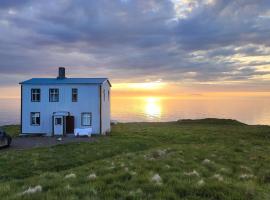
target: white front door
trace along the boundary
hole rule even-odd
[[[63,135],[64,131],[63,120],[63,116],[54,116],[54,135]]]

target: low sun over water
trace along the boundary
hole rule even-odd
[[[125,122],[142,121],[174,121],[180,119],[186,119],[207,118],[211,117],[218,118],[229,118],[236,119],[245,123],[252,124],[270,124],[270,112],[269,97],[243,97],[223,98],[209,99],[197,98],[187,99],[175,98],[153,97],[132,97],[112,98],[112,117],[113,119]]]
[[[228,118],[235,119],[248,124],[265,124],[270,125],[270,96],[231,97],[209,98],[179,98],[150,96],[128,97],[114,97],[113,95],[111,105],[111,116],[112,120],[116,120],[122,122],[133,122],[137,121],[139,122],[144,121],[148,122],[159,121],[174,121],[180,119],[186,119],[207,118],[211,117],[218,118]],[[20,120],[20,99],[0,99],[0,125],[7,124],[18,124]]]

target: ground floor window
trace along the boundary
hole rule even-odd
[[[40,124],[40,112],[31,112],[31,125],[39,126]]]
[[[81,114],[81,122],[82,126],[91,126],[92,124],[92,113],[90,112],[85,113],[87,112]]]

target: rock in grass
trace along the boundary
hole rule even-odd
[[[167,151],[166,149],[164,150],[160,149],[156,151],[156,154],[160,157],[165,155]]]
[[[74,178],[76,178],[76,174],[72,173],[68,174],[65,176],[65,179]]]
[[[161,185],[162,183],[162,179],[159,174],[155,174],[151,179],[151,181],[158,185]]]
[[[254,175],[252,174],[242,174],[238,177],[241,179],[250,179],[254,177]]]
[[[130,173],[133,177],[134,176],[138,174],[134,171],[130,171]]]
[[[211,164],[212,162],[212,161],[208,159],[204,159],[202,162],[202,164],[207,165],[207,164]]]
[[[212,177],[214,178],[221,182],[221,181],[225,180],[222,178],[224,177],[219,174],[216,174]]]
[[[170,169],[171,167],[171,166],[167,164],[166,166],[165,164],[165,168]]]
[[[96,178],[97,177],[95,173],[93,173],[89,175],[88,178],[90,180],[95,180]]]
[[[229,169],[223,167],[223,168],[220,169],[221,172],[225,172],[225,173],[229,172]]]
[[[159,149],[157,150],[151,153],[153,154],[151,155],[153,159],[157,159],[165,156],[167,152],[167,150],[166,149],[162,150],[163,149]]]
[[[198,172],[195,170],[191,171],[193,172],[185,172],[184,175],[189,176],[198,176],[199,177],[200,176]]]
[[[42,186],[38,185],[34,187],[29,187],[28,189],[21,193],[21,195],[30,194],[36,193],[37,192],[41,192],[42,190]]]
[[[205,184],[204,180],[202,179],[197,182],[198,186],[201,186]]]

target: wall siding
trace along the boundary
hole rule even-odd
[[[22,94],[22,100],[23,104],[22,111],[22,133],[27,134],[44,133],[48,135],[52,135],[52,118],[53,112],[64,111],[70,112],[70,114],[74,116],[75,120],[75,128],[87,128],[81,125],[81,112],[92,112],[92,126],[94,134],[100,134],[100,120],[99,97],[99,85],[93,84],[81,84],[49,85],[30,85],[26,84],[28,85],[23,85]],[[40,126],[30,126],[30,112],[40,112],[41,118],[41,122]],[[31,102],[31,88],[41,88],[41,102]],[[59,102],[49,102],[49,88],[59,88]],[[78,102],[72,102],[72,88],[78,88]]]
[[[104,134],[110,132],[111,129],[110,124],[110,118],[111,112],[110,107],[110,103],[111,95],[109,101],[108,99],[108,92],[109,90],[111,94],[110,87],[110,86],[107,81],[102,84],[102,116],[102,134]],[[105,102],[104,100],[103,91],[105,88]]]

